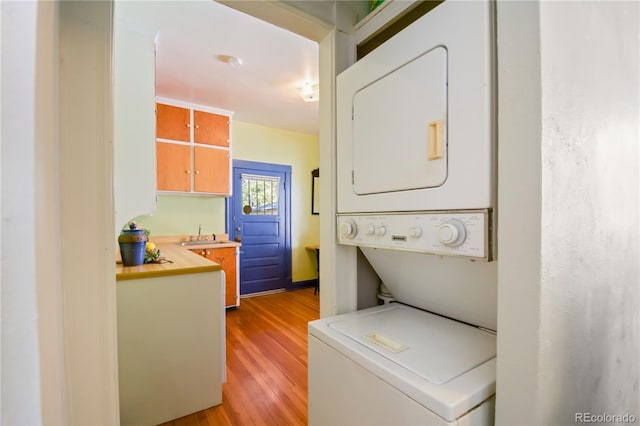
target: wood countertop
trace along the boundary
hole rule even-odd
[[[116,263],[116,280],[118,281],[135,279],[187,274],[217,271],[222,269],[220,265],[190,251],[189,248],[203,248],[199,246],[182,247],[175,242],[169,243],[165,243],[157,242],[157,248],[161,251],[161,255],[166,259],[172,261],[172,263],[168,262],[159,264],[155,263],[151,263],[135,266],[124,266],[120,263]],[[215,244],[214,247],[220,247],[224,244]],[[151,240],[156,241],[152,236]]]

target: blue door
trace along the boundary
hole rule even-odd
[[[291,166],[235,160],[233,160],[233,195],[229,201],[229,209],[227,217],[230,238],[241,243],[240,253],[240,295],[291,287],[291,276],[290,207],[291,203],[290,184]]]

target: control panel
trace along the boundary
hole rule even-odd
[[[432,254],[467,257],[476,259],[491,260],[489,245],[490,237],[490,212],[486,210],[474,210],[472,211],[389,213],[361,214],[340,214],[337,218],[338,243],[342,244],[389,249],[414,251]]]

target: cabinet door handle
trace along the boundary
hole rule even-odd
[[[186,170],[185,171],[186,174],[190,174],[192,172],[188,169]]]
[[[200,127],[200,126],[196,124],[195,127],[197,129],[201,128]]]
[[[186,123],[185,125],[188,129],[189,127],[190,129],[191,125],[190,123]]]
[[[207,250],[206,254],[207,252],[207,255],[210,255],[211,254],[210,250]]]
[[[195,172],[196,175],[199,175],[200,173],[197,169]]]

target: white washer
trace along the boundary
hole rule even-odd
[[[309,423],[313,425],[372,425],[463,424],[488,425],[493,424],[496,357],[495,313],[494,275],[486,272],[494,266],[487,260],[488,211],[424,212],[354,215],[338,215],[337,222],[339,244],[358,246],[391,292],[404,303],[393,303],[309,322]],[[445,256],[438,264],[438,272],[429,266],[426,252]],[[461,281],[454,271],[463,270],[470,276],[478,276],[475,282]],[[456,224],[456,233],[465,237],[453,239],[443,231],[450,224]]]
[[[314,365],[309,370],[309,425],[488,425],[493,423],[495,383],[496,337],[493,333],[469,325],[397,303],[392,303],[316,321],[309,323],[309,365]]]

